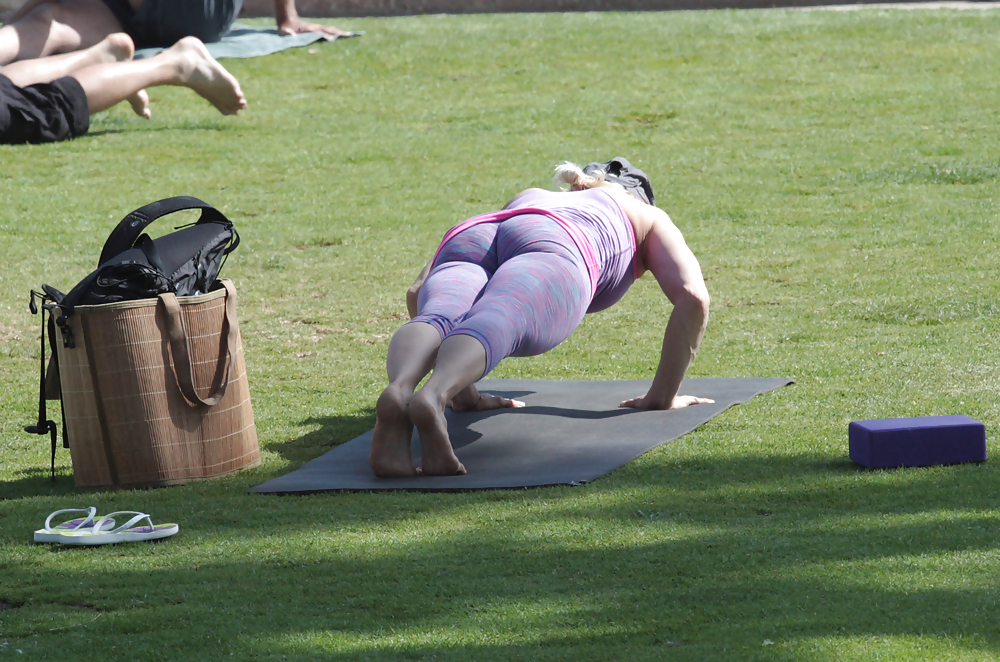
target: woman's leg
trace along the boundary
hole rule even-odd
[[[73,77],[79,81],[86,94],[90,112],[94,113],[108,108],[146,88],[159,85],[171,85],[188,87],[210,102],[223,114],[236,114],[248,105],[237,80],[216,61],[211,56],[203,44],[195,38],[185,38],[169,49],[149,59],[91,66],[73,73]],[[142,114],[149,117],[147,108]]]
[[[467,472],[455,454],[450,442],[444,411],[449,400],[482,377],[486,366],[486,351],[483,344],[476,338],[466,335],[449,335],[438,348],[433,374],[423,388],[411,398],[408,409],[410,418],[419,431],[421,444],[421,473],[428,475],[463,475]]]
[[[454,454],[447,431],[444,410],[449,400],[490,371],[506,356],[526,356],[540,354],[553,348],[569,336],[582,320],[590,301],[590,282],[582,257],[570,238],[556,223],[543,217],[523,216],[501,223],[497,238],[497,252],[501,263],[464,320],[452,329],[439,348],[432,376],[410,401],[408,411],[420,434],[422,454],[421,472],[430,475],[465,474],[465,470]]]
[[[376,403],[377,420],[373,436],[370,464],[375,474],[381,477],[410,476],[417,474],[411,456],[412,423],[408,410],[415,387],[432,369],[442,340],[465,316],[484,288],[497,263],[494,244],[497,228],[495,224],[483,224],[469,228],[454,237],[439,251],[436,263],[427,276],[420,290],[417,306],[419,314],[397,331],[390,342],[387,357],[389,384]]]
[[[79,50],[95,45],[111,34],[123,31],[123,27],[115,16],[101,0],[52,0],[40,3],[17,20],[0,28],[0,66],[19,60],[32,59]]]
[[[391,339],[387,355],[387,369],[389,384],[380,396],[376,404],[377,421],[373,435],[370,464],[375,474],[381,477],[411,476],[416,474],[411,455],[412,422],[409,415],[409,404],[417,384],[433,369],[442,339],[466,314],[489,279],[489,273],[479,265],[465,262],[452,262],[438,265],[428,275],[421,289],[418,316],[400,328]]]
[[[373,434],[369,463],[374,473],[380,477],[412,476],[416,474],[411,455],[411,444],[413,425],[408,414],[408,404],[416,385],[429,372],[442,337],[434,326],[422,322],[406,323],[391,338],[387,359],[387,370],[390,383],[378,398],[376,405],[377,419]]]
[[[116,33],[109,36],[94,46],[81,51],[16,62],[3,67],[2,74],[20,87],[41,83],[48,83],[90,66],[131,60],[134,53],[134,46],[130,37],[124,33]]]

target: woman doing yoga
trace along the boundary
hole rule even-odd
[[[677,393],[699,346],[708,320],[709,298],[698,262],[667,214],[655,206],[649,178],[621,157],[605,163],[593,163],[582,169],[569,163],[557,168],[557,179],[571,187],[564,193],[531,188],[517,195],[500,211],[470,219],[448,230],[436,253],[406,295],[411,319],[395,333],[388,348],[387,371],[390,382],[377,401],[370,465],[379,477],[465,474],[465,469],[452,450],[443,410],[472,411],[525,406],[519,401],[478,392],[474,384],[508,356],[533,356],[554,348],[576,329],[585,313],[603,310],[620,300],[634,280],[649,270],[673,306],[666,328],[658,367],[648,393],[621,403],[622,407],[669,410],[713,401]],[[414,425],[421,436],[421,468],[412,464],[410,444]],[[421,390],[413,393],[418,383],[433,369],[433,373]]]

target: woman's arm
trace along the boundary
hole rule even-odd
[[[693,404],[712,403],[709,399],[678,395],[678,390],[686,372],[697,353],[707,324],[710,300],[699,263],[687,245],[682,235],[664,211],[637,201],[628,201],[635,203],[623,205],[628,216],[640,215],[640,222],[650,225],[650,229],[641,247],[646,268],[653,274],[664,293],[673,305],[664,336],[659,365],[647,395],[623,402],[621,406],[645,409],[675,409]]]
[[[420,290],[430,270],[433,257],[423,268],[414,282],[407,291],[406,298],[407,309],[411,319],[417,316],[418,312],[418,300]]]

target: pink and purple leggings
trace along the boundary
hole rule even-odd
[[[498,222],[479,222],[447,236],[419,293],[417,321],[433,325],[443,337],[464,334],[478,339],[487,350],[486,375],[508,356],[529,356],[541,354],[557,346],[577,328],[589,306],[592,293],[591,277],[581,251],[563,226],[545,215],[523,213]]]

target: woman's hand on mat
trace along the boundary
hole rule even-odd
[[[667,409],[678,409],[699,404],[711,404],[715,402],[714,400],[695,396],[679,395],[674,397],[669,406],[665,407],[648,398],[648,393],[647,395],[627,400],[619,404],[619,406],[628,408],[660,410]]]

